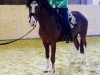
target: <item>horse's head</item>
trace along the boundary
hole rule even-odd
[[[29,22],[31,26],[34,26],[36,23],[36,16],[35,11],[35,7],[38,6],[37,1],[38,0],[28,0],[26,5],[29,9],[29,16],[30,18]]]
[[[30,19],[29,21],[31,26],[33,26],[36,22],[36,20],[35,19],[37,15],[39,20],[40,18],[43,19],[39,16],[42,14],[42,15],[47,15],[45,14],[49,15],[47,14],[54,15],[55,15],[56,11],[51,7],[48,1],[49,0],[28,0],[26,5],[29,9],[29,13]],[[43,16],[43,17],[44,17],[45,16]]]

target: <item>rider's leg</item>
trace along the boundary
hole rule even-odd
[[[68,8],[60,8],[59,11],[60,13],[63,17],[66,30],[66,42],[72,41],[71,29],[69,21],[69,15]]]

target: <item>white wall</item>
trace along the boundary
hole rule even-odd
[[[33,27],[29,26],[28,20],[29,22],[28,13],[28,9],[24,6],[26,5],[0,5],[0,40],[11,39],[15,39],[20,37],[29,31],[29,30]],[[75,10],[81,11],[83,13],[87,15],[89,21],[88,34],[89,35],[100,35],[100,6],[98,6],[84,5],[86,6],[82,5],[84,6],[80,5],[82,6],[76,5],[73,5],[69,6],[70,11]],[[38,24],[36,29],[35,27],[35,29],[32,33],[25,37],[26,38],[35,38],[39,37],[38,32],[39,25]]]
[[[100,0],[93,0],[93,5],[99,5]]]
[[[81,12],[87,16],[88,18],[89,23],[88,28],[88,35],[100,35],[100,22],[99,24],[100,20],[100,6],[93,6],[89,5],[83,6],[85,5],[78,6],[80,5],[74,6],[72,5],[68,7],[70,8],[68,9],[72,10],[76,10]]]
[[[87,4],[92,4],[94,2],[91,0],[87,0]]]

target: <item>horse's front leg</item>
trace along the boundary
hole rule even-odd
[[[52,72],[53,74],[51,75],[54,75],[55,71],[55,59],[56,47],[56,43],[52,43],[51,46],[51,56],[52,68]]]
[[[48,72],[49,64],[49,44],[44,41],[43,40],[43,44],[45,48],[45,53],[46,61],[44,71],[46,74]]]

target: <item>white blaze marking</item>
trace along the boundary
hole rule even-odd
[[[36,3],[35,4],[31,4],[32,9],[31,13],[35,13],[35,7],[39,5]]]

